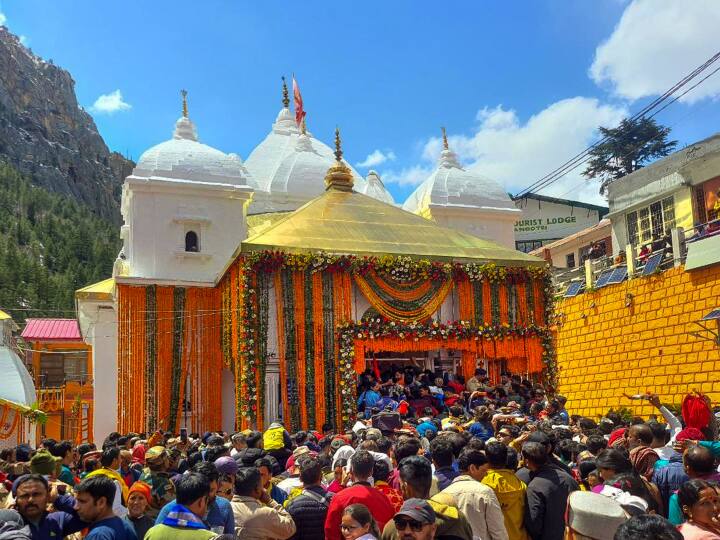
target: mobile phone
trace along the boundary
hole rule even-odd
[[[182,442],[187,442],[188,438],[187,433],[187,428],[184,427],[180,429],[180,438]]]

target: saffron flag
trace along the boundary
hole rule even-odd
[[[374,352],[373,354],[373,371],[377,381],[380,381],[381,377],[381,374],[379,368],[379,363],[375,356]]]
[[[299,128],[301,128],[303,120],[306,114],[303,108],[303,102],[299,87],[293,74],[293,91],[295,111],[296,123]]]

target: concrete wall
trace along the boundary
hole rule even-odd
[[[682,266],[653,276],[638,278],[559,302],[555,308],[561,322],[557,332],[557,357],[560,370],[559,381],[560,393],[568,397],[568,410],[573,413],[591,416],[603,415],[612,407],[635,407],[635,413],[645,415],[650,414],[652,407],[625,399],[621,393],[633,394],[648,391],[659,393],[663,402],[679,404],[686,393],[696,389],[709,395],[713,402],[720,400],[720,384],[716,382],[716,374],[720,369],[720,348],[712,342],[693,337],[689,334],[701,329],[693,323],[720,305],[720,265],[691,272],[685,272]],[[709,333],[701,331],[702,336],[711,337]]]

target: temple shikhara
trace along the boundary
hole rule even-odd
[[[92,348],[95,397],[94,438],[100,441],[109,431],[204,430],[261,427],[281,418],[290,431],[319,427],[327,421],[341,427],[352,420],[357,408],[356,381],[358,373],[387,361],[471,375],[479,365],[495,375],[503,370],[554,380],[554,358],[548,326],[551,292],[546,262],[513,249],[513,225],[520,212],[498,183],[464,169],[445,140],[436,170],[402,206],[397,206],[374,171],[364,178],[343,160],[340,135],[336,130],[334,151],[316,138],[293,116],[285,90],[281,110],[267,137],[245,160],[200,143],[183,94],[183,111],[171,139],[145,151],[122,188],[123,246],[110,279],[78,291],[78,314],[83,335]]]

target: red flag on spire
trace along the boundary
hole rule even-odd
[[[303,108],[303,102],[299,87],[293,73],[293,91],[295,111],[296,123],[299,129],[301,126],[304,118],[306,114]]]

